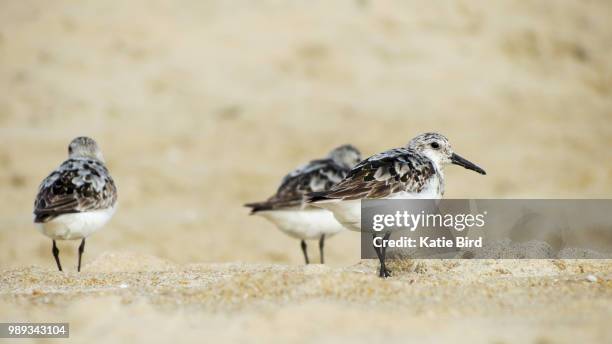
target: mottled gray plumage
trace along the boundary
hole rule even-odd
[[[275,194],[263,202],[245,204],[245,206],[252,208],[253,213],[264,210],[270,210],[290,207],[303,206],[305,196],[309,193],[328,190],[334,185],[346,177],[353,166],[360,161],[360,153],[356,148],[350,145],[343,145],[331,151],[325,159],[314,160],[305,165],[300,167],[286,175],[282,180]]]
[[[106,209],[114,206],[117,200],[117,190],[114,182],[103,162],[101,153],[96,143],[91,138],[79,137],[72,141],[69,147],[69,154],[70,158],[65,161],[41,183],[35,200],[34,207],[35,222],[40,223],[47,222],[61,215],[66,214]]]
[[[397,196],[404,197],[413,197],[407,195],[416,195],[426,191],[425,196],[429,197],[438,198],[444,194],[444,184],[443,165],[450,163],[456,164],[483,174],[485,171],[454,153],[448,139],[443,135],[436,133],[424,133],[413,138],[405,147],[391,149],[372,156],[366,159],[353,168],[345,179],[328,190],[319,192],[314,192],[307,196],[310,202],[333,200],[383,199]]]
[[[431,160],[411,148],[395,148],[372,156],[360,163],[352,169],[345,179],[326,191],[311,193],[310,201],[315,201],[327,199],[334,199],[351,200],[367,198],[372,199],[385,198],[395,193],[403,191],[413,193],[418,193],[424,188],[429,179],[437,173]]]

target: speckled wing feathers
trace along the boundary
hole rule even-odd
[[[97,160],[81,158],[74,158],[66,160],[41,183],[34,205],[35,222],[47,222],[58,216],[64,214],[106,209],[115,205],[117,198],[117,191],[114,182],[103,163]]]
[[[293,171],[284,177],[276,193],[264,202],[246,204],[246,206],[252,208],[253,212],[299,206],[303,206],[306,195],[313,192],[329,190],[334,185],[342,180],[349,173],[350,169],[340,166],[330,159],[323,159],[319,160],[314,160],[307,164]]]
[[[363,161],[353,168],[345,179],[327,191],[313,193],[309,196],[311,202],[328,199],[354,200],[367,198],[376,199],[384,198],[398,192],[404,192],[417,193],[422,191],[431,177],[435,176],[436,172],[432,162],[427,158],[413,150],[405,148],[396,148],[375,155]]]

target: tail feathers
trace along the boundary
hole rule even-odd
[[[47,222],[53,218],[52,215],[48,214],[35,214],[34,221],[34,223],[43,223]]]
[[[251,213],[249,214],[254,214],[260,211],[270,210],[274,208],[271,206],[273,205],[268,202],[256,202],[252,203],[248,203],[243,205],[246,207],[251,208]]]

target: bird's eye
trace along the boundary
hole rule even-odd
[[[439,143],[435,142],[433,142],[429,145],[434,149],[438,149],[440,147]]]

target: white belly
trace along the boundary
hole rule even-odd
[[[87,212],[68,214],[61,215],[48,222],[42,223],[36,223],[37,227],[41,233],[54,240],[74,240],[86,238],[104,226],[112,217],[116,209],[116,205],[112,208],[102,210]]]
[[[355,231],[361,231],[361,200],[351,200],[343,201],[333,200],[331,201],[327,201],[315,203],[316,206],[329,210],[337,221],[345,228]]]
[[[333,214],[327,210],[314,208],[303,209],[293,208],[293,209],[262,211],[256,213],[272,222],[283,232],[292,237],[303,240],[317,240],[323,235],[329,237],[336,234],[344,229],[335,219]]]
[[[361,200],[347,200],[343,201],[337,200],[329,200],[327,201],[317,202],[312,205],[326,209],[332,212],[334,216],[344,227],[353,231],[361,231]],[[441,197],[440,190],[437,179],[431,183],[419,193],[400,192],[396,193],[385,199],[440,199]]]

